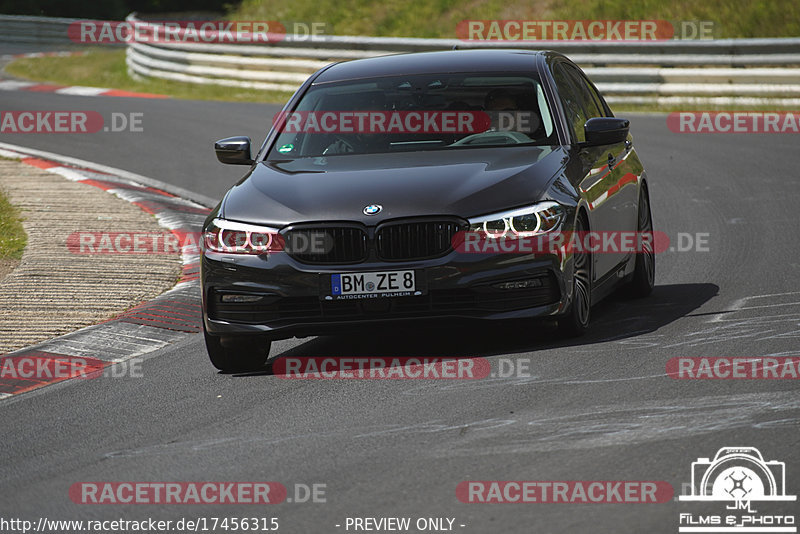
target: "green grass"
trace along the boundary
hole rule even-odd
[[[404,0],[400,2],[376,2],[372,0],[345,0],[337,2],[320,2],[316,0],[294,0],[290,2],[281,2],[273,0],[244,0],[239,8],[229,14],[229,20],[277,20],[283,22],[323,22],[328,25],[329,33],[337,35],[357,35],[441,38],[454,38],[456,25],[464,19],[485,19],[504,12],[508,2],[501,0],[481,0],[466,2],[462,0]],[[519,2],[520,6],[529,4],[529,2]],[[532,11],[526,7],[525,12]]]
[[[689,0],[672,0],[668,2],[661,0],[571,0],[568,5],[554,11],[554,18],[573,19],[651,20],[655,19],[674,21],[713,21],[715,25],[714,38],[784,37],[800,37],[800,3],[796,0]]]
[[[64,57],[20,58],[9,64],[5,70],[12,75],[36,81],[53,83],[61,85],[81,85],[157,94],[186,99],[284,103],[292,93],[185,83],[153,79],[135,80],[128,76],[124,50],[91,50],[85,55]]]
[[[550,0],[406,0],[400,2],[375,2],[371,0],[343,0],[336,2],[320,2],[316,0],[294,0],[287,2],[272,0],[244,0],[238,8],[228,14],[230,20],[272,20],[329,23],[332,34],[388,36],[456,38],[456,26],[461,20],[478,19],[576,20],[626,20],[713,21],[715,25],[714,37],[800,37],[800,3],[796,0],[680,0],[572,0],[565,2]]]
[[[342,0],[338,2],[319,2],[315,0],[294,0],[290,3],[271,0],[243,0],[240,6],[226,15],[228,19],[311,23],[324,22],[331,34],[356,35],[455,38],[458,22],[471,19],[584,20],[629,20],[714,21],[714,36],[718,38],[741,37],[800,37],[800,3],[796,0],[675,0],[668,2],[661,0],[571,0],[568,4],[554,0],[411,0],[380,3],[369,0]],[[94,50],[83,56],[18,59],[5,68],[10,74],[32,80],[67,85],[85,85],[164,95],[188,99],[284,103],[291,93],[191,84],[161,80],[134,80],[128,76],[123,50]],[[652,105],[626,105],[618,110],[667,111],[671,109]],[[714,109],[709,106],[697,106],[698,109]],[[692,109],[682,104],[679,109]]]
[[[18,260],[22,257],[27,241],[27,236],[22,225],[23,220],[17,208],[10,203],[5,195],[0,192],[0,260],[8,260],[6,259]]]

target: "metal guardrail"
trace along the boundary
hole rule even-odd
[[[19,43],[49,45],[62,45],[73,44],[68,35],[68,27],[76,19],[6,15],[0,15],[0,43]]]
[[[133,74],[188,82],[265,89],[293,91],[312,72],[333,61],[370,57],[393,53],[470,48],[548,48],[564,53],[578,63],[595,82],[611,104],[719,104],[800,106],[800,38],[766,39],[736,39],[701,41],[623,42],[562,41],[545,43],[469,42],[456,39],[434,39],[322,36],[310,40],[288,35],[286,41],[259,44],[169,43],[131,43],[127,50],[127,65]],[[144,22],[132,15],[127,20],[131,22]]]
[[[73,41],[68,30],[71,24],[78,22],[82,19],[12,15],[6,15],[0,14],[0,43],[9,43],[39,45],[52,49],[57,48],[61,50],[81,46],[81,43]],[[111,46],[125,46],[121,44],[111,44]]]
[[[580,65],[595,82],[611,104],[637,103],[799,106],[800,102],[800,38],[633,42],[586,41],[514,42],[472,42],[455,39],[437,39],[337,36],[317,36],[310,38],[288,35],[281,41],[257,44],[236,44],[177,42],[132,42],[127,45],[126,62],[132,76],[151,77],[193,83],[272,90],[293,91],[313,72],[330,62],[404,52],[478,48],[552,49],[564,53]],[[66,28],[76,20],[34,17],[0,16],[0,42],[71,43]],[[143,27],[158,25],[141,20],[134,13],[125,20]]]

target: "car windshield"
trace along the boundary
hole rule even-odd
[[[275,119],[275,126],[280,132],[268,156],[269,161],[310,157],[409,151],[471,149],[485,147],[557,144],[551,112],[538,78],[530,75],[486,74],[465,73],[440,75],[406,75],[320,84],[311,87],[292,112],[279,114]]]

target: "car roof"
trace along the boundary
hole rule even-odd
[[[545,51],[517,50],[496,50],[474,49],[389,55],[343,62],[335,64],[326,69],[314,80],[314,84],[396,75],[449,73],[462,72],[535,72],[537,59],[546,55]]]

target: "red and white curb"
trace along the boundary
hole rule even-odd
[[[47,92],[58,94],[78,96],[102,96],[144,98],[170,98],[165,95],[118,90],[85,86],[68,86],[11,79],[7,80],[0,79],[0,90],[13,91]],[[60,51],[58,52],[40,52],[16,54],[8,54],[0,56],[0,60],[10,60],[22,58],[65,57],[86,55],[86,51]]]
[[[202,329],[199,274],[199,256],[196,250],[182,250],[183,271],[179,282],[171,289],[151,301],[142,303],[112,319],[2,356],[2,360],[47,360],[48,365],[82,359],[90,371],[102,371],[105,367],[139,357],[184,339]],[[165,184],[162,190],[154,180],[146,179],[147,184],[125,177],[128,173],[86,162],[53,154],[42,158],[42,152],[0,143],[0,156],[14,158],[70,180],[98,187],[131,203],[156,217],[160,225],[168,229],[180,239],[189,232],[199,232],[210,209],[196,202],[182,198],[164,190],[174,188]],[[68,379],[62,376],[8,377],[0,375],[0,400]]]
[[[78,96],[101,96],[143,98],[170,98],[165,95],[118,90],[85,86],[67,86],[18,80],[6,80],[0,79],[0,90],[15,91],[48,92],[58,94]],[[59,51],[57,52],[40,52],[16,54],[8,54],[0,56],[0,60],[10,60],[22,58],[65,57],[86,55],[86,51]]]
[[[7,91],[17,91],[44,92],[64,95],[83,96],[98,96],[163,99],[169,96],[156,94],[135,92],[112,89],[83,86],[65,86],[35,82],[16,80],[0,80],[0,90]]]
[[[50,51],[48,52],[36,52],[13,54],[5,54],[0,56],[0,60],[8,60],[22,58],[32,58],[55,57],[59,57],[82,56],[87,54],[89,52],[83,51]]]

